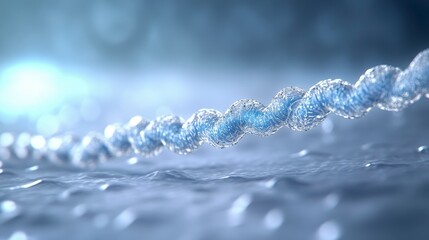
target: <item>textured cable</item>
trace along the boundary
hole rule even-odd
[[[218,111],[210,109],[203,109],[196,112],[187,121],[177,116],[166,116],[150,121],[140,117],[134,117],[126,125],[116,124],[107,126],[103,135],[96,133],[90,133],[81,139],[76,136],[69,134],[48,138],[39,135],[31,136],[25,133],[15,136],[9,133],[2,133],[0,151],[4,158],[17,159],[33,158],[46,160],[57,163],[70,164],[77,166],[94,166],[99,162],[114,157],[127,155],[135,153],[147,156],[152,156],[157,154],[165,147],[179,154],[184,154],[192,152],[205,142],[220,148],[228,147],[237,143],[245,133],[263,136],[271,135],[284,126],[294,130],[305,131],[315,127],[331,113],[350,119],[362,117],[373,107],[389,111],[398,111],[415,102],[423,95],[429,98],[429,49],[418,54],[406,70],[386,65],[377,66],[366,71],[354,85],[340,79],[323,80],[312,87],[306,92],[302,89],[293,87],[283,89],[274,97],[269,105],[265,106],[255,100],[240,100],[236,102],[223,114]]]

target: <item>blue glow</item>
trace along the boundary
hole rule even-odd
[[[71,94],[80,94],[87,90],[83,82],[65,76],[56,66],[49,63],[38,61],[28,61],[11,65],[3,69],[0,73],[0,114],[8,117],[12,117],[24,115],[31,116],[36,116],[50,111],[61,104]]]

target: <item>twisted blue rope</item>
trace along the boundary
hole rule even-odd
[[[146,156],[156,155],[165,147],[179,154],[184,154],[192,152],[205,142],[220,148],[228,147],[237,143],[245,133],[263,136],[271,135],[284,126],[294,130],[306,131],[318,125],[331,113],[350,119],[362,117],[374,107],[389,111],[399,111],[416,101],[423,95],[429,98],[429,49],[418,54],[406,70],[386,65],[377,66],[366,71],[354,85],[340,79],[320,81],[306,92],[302,89],[294,87],[286,88],[280,91],[267,107],[255,100],[240,100],[236,102],[223,114],[218,111],[210,109],[203,109],[196,112],[187,121],[177,116],[170,116],[160,117],[152,121],[137,117],[132,118],[128,124],[122,125],[117,124],[106,126],[104,136],[96,133],[90,133],[82,139],[69,135],[47,139],[47,145],[38,144],[38,148],[32,146],[31,141],[26,145],[21,143],[30,153],[39,152],[38,156],[54,162],[65,162],[80,166],[92,166],[102,160],[117,156],[127,155],[133,152]],[[20,148],[19,144],[9,144],[14,149]]]

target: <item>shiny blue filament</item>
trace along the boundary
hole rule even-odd
[[[199,110],[186,120],[176,116],[166,116],[150,121],[140,117],[134,117],[125,125],[110,125],[106,127],[104,135],[93,133],[89,134],[82,139],[69,135],[50,138],[44,140],[39,135],[22,144],[18,138],[2,148],[10,149],[11,157],[18,157],[17,152],[25,150],[34,157],[45,158],[53,162],[71,163],[78,166],[92,166],[105,159],[135,153],[147,156],[156,155],[165,147],[179,154],[186,154],[192,152],[205,142],[220,148],[228,147],[235,144],[247,133],[262,136],[271,135],[284,126],[294,130],[306,131],[318,125],[331,113],[350,119],[362,117],[374,107],[389,111],[398,111],[417,101],[422,95],[429,97],[429,49],[418,54],[405,71],[395,67],[384,65],[377,66],[366,71],[354,85],[340,79],[334,79],[324,80],[311,87],[307,92],[299,88],[292,87],[283,89],[274,97],[269,105],[265,106],[255,100],[241,100],[236,102],[223,114],[218,111],[210,109]]]

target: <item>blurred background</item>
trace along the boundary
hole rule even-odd
[[[426,1],[327,1],[169,1],[104,0],[96,1],[31,1],[20,0],[0,2],[0,127],[10,129],[12,123],[18,123],[19,127],[49,135],[61,131],[72,130],[81,122],[87,123],[89,129],[111,122],[124,121],[137,113],[152,118],[161,114],[175,113],[187,117],[198,108],[217,108],[222,111],[239,98],[255,98],[265,103],[280,89],[287,86],[308,87],[325,78],[343,78],[353,83],[365,69],[380,64],[390,64],[404,68],[418,52],[428,47],[429,5]],[[80,130],[88,130],[81,125]]]
[[[283,87],[296,86],[307,89],[322,79],[340,78],[354,83],[367,68],[382,64],[405,68],[417,53],[429,47],[429,0],[361,0],[324,1],[290,0],[245,1],[165,0],[150,1],[130,0],[38,0],[0,1],[0,132],[43,134],[49,136],[71,131],[82,135],[90,131],[102,131],[106,124],[126,121],[138,114],[150,119],[167,114],[176,114],[186,118],[199,108],[213,108],[223,111],[238,99],[253,98],[265,104]],[[320,126],[308,132],[293,132],[285,128],[269,138],[245,137],[236,147],[220,150],[206,146],[190,156],[180,156],[165,152],[153,159],[145,159],[138,156],[103,165],[93,170],[63,168],[40,163],[30,158],[25,161],[6,161],[0,153],[0,239],[22,240],[33,239],[140,239],[142,235],[152,239],[309,239],[326,240],[349,239],[428,239],[429,209],[429,153],[429,110],[426,97],[402,112],[393,113],[374,110],[363,119],[350,121],[332,115]]]

